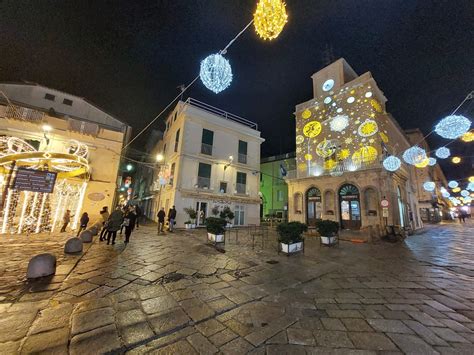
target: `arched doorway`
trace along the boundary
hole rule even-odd
[[[340,213],[341,221],[341,225],[342,229],[351,229],[356,230],[360,229],[361,225],[360,197],[359,191],[357,187],[351,184],[345,184],[340,188],[339,193]]]
[[[319,189],[314,186],[307,191],[306,196],[306,201],[307,205],[306,214],[307,219],[306,223],[311,226],[315,225],[317,220],[321,218],[322,209],[321,202],[321,193]]]
[[[400,186],[398,186],[397,189],[397,195],[399,214],[400,222],[400,226],[403,227],[405,226],[404,213],[404,205],[402,200]]]

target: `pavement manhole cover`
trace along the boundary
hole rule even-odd
[[[163,283],[164,284],[178,281],[184,278],[185,276],[184,274],[178,273],[171,273],[166,275],[161,278],[161,283]]]
[[[273,260],[270,260],[266,261],[266,263],[271,264],[278,264],[279,262],[280,261]]]

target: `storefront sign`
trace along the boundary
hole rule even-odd
[[[388,208],[384,207],[383,209],[382,207],[382,217],[386,218],[390,215],[389,214]]]
[[[31,169],[19,168],[17,171],[13,189],[23,191],[28,191],[46,193],[52,193],[53,191],[57,175],[57,173],[55,172],[36,170]]]

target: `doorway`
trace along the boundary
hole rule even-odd
[[[198,201],[196,204],[197,217],[196,221],[196,225],[199,226],[203,226],[205,223],[207,216],[207,208],[208,204],[209,203],[205,202]]]
[[[400,225],[401,227],[405,227],[405,221],[404,217],[405,213],[404,205],[402,199],[400,187],[398,185],[397,190],[398,209],[399,211]]]
[[[306,196],[307,207],[306,212],[306,218],[308,226],[316,226],[316,221],[321,219],[322,208],[321,203],[321,194],[319,188],[313,187],[307,191]]]
[[[360,196],[358,188],[355,185],[347,184],[343,185],[339,191],[340,211],[340,216],[342,230],[343,229],[359,230],[361,226]]]

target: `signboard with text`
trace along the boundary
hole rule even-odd
[[[53,192],[57,174],[56,172],[45,171],[30,169],[23,168],[19,168],[17,171],[14,183],[13,189],[23,191],[27,191],[45,193],[51,193]]]

